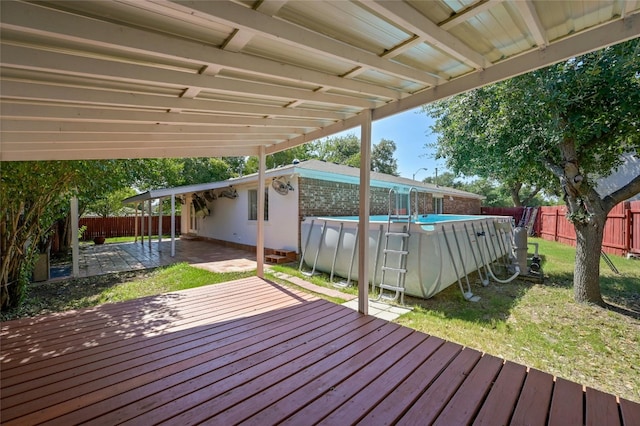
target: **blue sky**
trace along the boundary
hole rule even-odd
[[[431,176],[435,176],[435,169],[438,168],[438,173],[442,173],[446,168],[443,160],[434,160],[434,150],[429,150],[425,147],[426,143],[436,142],[437,138],[430,128],[433,121],[429,116],[421,112],[419,107],[372,123],[372,143],[377,144],[382,139],[393,140],[396,144],[396,151],[395,156],[397,160],[400,177],[412,178],[415,172],[416,181]],[[352,133],[360,138],[360,129],[356,128],[333,136],[339,136]],[[424,167],[428,170],[419,170]]]

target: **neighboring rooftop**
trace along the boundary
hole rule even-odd
[[[312,159],[267,170],[264,177],[269,179],[294,175],[331,181],[355,184],[359,184],[359,168]],[[258,173],[253,173],[244,176],[221,181],[160,189],[148,191],[123,200],[123,204],[145,201],[151,199],[163,198],[173,195],[195,193],[213,189],[219,189],[258,181]],[[403,187],[407,189],[413,187],[435,194],[441,194],[445,196],[455,196],[467,198],[484,199],[483,196],[460,190],[417,181],[410,179],[377,172],[371,172],[371,186],[378,187]]]

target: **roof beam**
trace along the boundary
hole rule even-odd
[[[520,1],[515,2],[516,5],[530,32],[536,44],[540,48],[545,48],[548,43],[547,37],[544,33],[544,28],[541,22],[538,14],[532,1],[530,0]]]
[[[32,4],[17,2],[3,2],[2,6],[3,18],[0,27],[52,40],[75,43],[74,45],[87,46],[87,50],[98,49],[110,49],[114,51],[162,59],[192,63],[194,68],[207,67],[219,67],[260,76],[276,77],[288,82],[311,84],[357,93],[372,95],[389,99],[397,99],[401,97],[401,92],[360,81],[350,81],[337,76],[246,54],[220,50],[213,46],[129,27],[77,16]]]
[[[481,0],[469,6],[438,24],[440,28],[447,31],[452,28],[467,21],[473,17],[490,9],[504,0]]]
[[[11,45],[2,45],[2,67],[8,67],[71,75],[148,85],[154,84],[166,87],[183,89],[189,87],[197,87],[217,93],[236,94],[240,93],[259,98],[285,100],[300,99],[315,103],[367,108],[377,104],[375,102],[360,98],[316,92],[308,90],[215,77],[202,74],[189,73],[149,66],[84,57]]]
[[[200,2],[196,1],[186,3],[189,8],[205,13],[205,18],[236,28],[254,31],[257,35],[271,39],[349,63],[355,66],[364,66],[386,74],[431,86],[439,83],[440,79],[426,72],[397,63],[387,61],[375,54],[338,41],[310,30],[305,29],[291,23],[270,17],[243,6],[229,2]],[[176,2],[183,5],[185,2]]]
[[[381,15],[387,17],[418,36],[427,43],[435,47],[458,60],[476,69],[484,69],[491,65],[484,57],[473,50],[461,41],[455,37],[439,27],[408,4],[403,2],[371,0],[364,0],[364,4]]]
[[[179,125],[136,123],[120,123],[116,126],[110,123],[90,122],[65,122],[22,119],[11,119],[3,117],[0,121],[0,128],[3,134],[7,132],[20,133],[60,133],[69,134],[78,133],[89,134],[93,133],[122,134],[144,134],[148,133],[161,134],[204,134],[209,135],[213,132],[220,134],[256,135],[285,134],[293,135],[304,133],[308,129],[300,127],[281,127],[273,128],[269,127],[229,126],[218,126],[214,127],[207,125]]]
[[[225,142],[243,144],[264,141],[272,143],[276,141],[282,141],[289,138],[288,134],[269,133],[265,134],[201,134],[151,133],[147,134],[131,133],[65,133],[61,132],[53,133],[46,133],[10,132],[2,131],[2,145],[11,143],[28,144],[39,144],[47,142],[56,143],[66,143],[75,144],[79,143],[138,142],[191,142],[195,143]]]
[[[175,109],[206,113],[238,114],[260,116],[322,119],[327,120],[338,120],[346,118],[347,114],[321,110],[301,109],[294,109],[282,107],[244,104],[246,103],[194,99],[186,97],[179,98],[136,93],[130,93],[84,88],[28,82],[9,81],[3,80],[0,83],[0,98],[20,100],[50,102],[58,102],[62,99],[69,103],[132,108]]]
[[[230,157],[258,155],[258,146],[252,147],[211,147],[205,148],[169,147],[152,149],[146,148],[138,148],[131,144],[127,149],[103,147],[93,150],[60,150],[56,149],[35,152],[25,151],[8,151],[4,149],[0,152],[0,161],[41,161],[64,160],[87,160],[110,159],[153,158],[176,158],[199,157]]]
[[[234,52],[238,52],[242,50],[251,39],[253,37],[254,33],[245,29],[236,29],[233,33],[225,42],[221,49]],[[262,0],[254,9],[269,16],[275,15],[287,2],[287,0],[282,1],[278,0]]]
[[[476,88],[481,87],[544,67],[577,56],[634,38],[640,37],[640,14],[636,13],[622,20],[613,21],[591,30],[582,32],[549,45],[545,50],[535,49],[517,57],[500,62],[485,70],[472,73],[451,81],[444,85],[428,89],[417,94],[378,108],[373,111],[373,119],[378,120],[405,111]]]
[[[311,129],[330,124],[330,121],[322,122],[310,120],[255,118],[206,114],[154,112],[135,110],[71,107],[55,105],[39,105],[19,103],[11,103],[4,100],[0,105],[3,117],[17,119],[35,119],[59,121],[77,121],[123,123],[143,123],[150,124],[157,123],[186,125],[191,124],[211,126],[234,126],[277,127],[299,127]]]

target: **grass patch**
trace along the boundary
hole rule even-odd
[[[190,266],[186,263],[179,263],[174,265],[141,271],[124,272],[56,282],[51,282],[31,287],[24,303],[18,309],[0,313],[0,320],[4,321],[19,318],[94,306],[101,304],[116,302],[212,284],[230,281],[255,275],[255,271],[238,273],[215,273]]]
[[[273,272],[279,272],[300,278],[319,286],[340,291],[347,294],[356,295],[358,294],[357,283],[347,288],[337,287],[329,280],[330,276],[329,274],[318,272],[311,277],[301,273],[298,269],[298,264],[290,263],[288,264],[271,265],[270,268]],[[334,277],[334,282],[341,281],[345,281],[345,279],[338,277]],[[332,300],[332,298],[322,295],[322,297],[328,300]],[[293,285],[293,284],[286,282],[283,283],[287,285]],[[345,301],[343,300],[338,302],[341,303]],[[270,275],[275,279],[277,278]]]

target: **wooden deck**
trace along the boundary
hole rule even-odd
[[[333,425],[428,424],[453,425],[467,424],[640,425],[640,405],[531,369],[379,319],[255,278],[248,279],[89,309],[3,323],[1,331],[1,421],[7,425],[27,425],[43,423],[67,425],[80,423],[150,425],[160,423],[187,425],[201,423],[227,425],[240,423],[261,425],[284,423],[293,425],[322,424]]]

